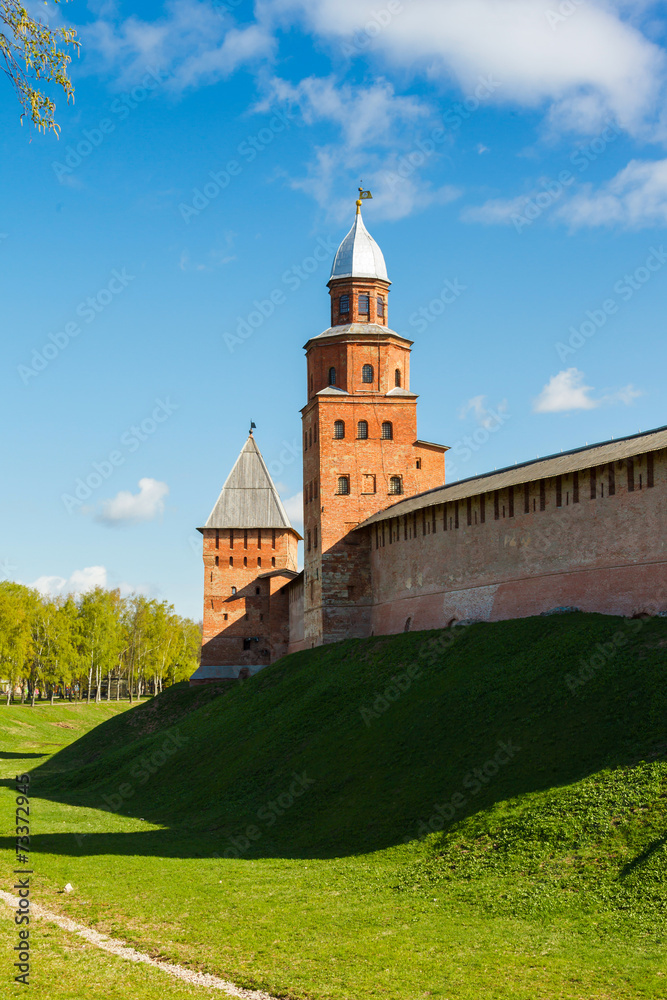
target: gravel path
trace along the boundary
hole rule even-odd
[[[188,983],[220,991],[243,1000],[277,1000],[265,992],[242,989],[213,975],[198,973],[181,966],[155,960],[147,954],[139,952],[122,941],[108,937],[95,931],[64,916],[52,912],[39,905],[31,902],[30,911],[32,916],[51,921],[64,930],[74,933],[98,948],[128,961],[143,963]],[[0,897],[9,907],[16,908],[20,898],[0,890]]]

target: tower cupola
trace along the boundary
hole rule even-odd
[[[360,190],[354,223],[341,243],[335,255],[328,285],[331,297],[331,327],[352,324],[375,324],[388,326],[388,295],[390,283],[383,254],[379,246],[365,227],[361,212],[362,198],[371,198],[370,192]]]

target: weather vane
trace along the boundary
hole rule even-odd
[[[253,434],[253,430],[256,429],[256,424],[251,420],[250,424],[250,428],[249,435],[252,436]]]
[[[361,185],[358,190],[359,190],[359,198],[356,203],[357,209],[357,214],[359,214],[361,208],[362,200],[372,199],[372,194],[370,190],[363,190],[363,181],[361,181]]]

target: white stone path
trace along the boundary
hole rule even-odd
[[[249,1000],[277,1000],[265,992],[242,989],[213,975],[198,973],[181,966],[155,960],[147,954],[139,952],[120,940],[111,938],[74,921],[67,917],[54,913],[39,905],[31,902],[30,911],[31,915],[54,923],[64,930],[74,933],[96,947],[131,962],[143,963],[190,984],[224,992],[229,996]],[[9,907],[17,908],[20,898],[0,890],[0,897]]]

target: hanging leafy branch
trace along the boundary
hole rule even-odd
[[[62,27],[52,29],[47,25],[33,18],[23,6],[15,0],[0,0],[0,56],[4,63],[4,71],[13,85],[23,110],[21,121],[27,114],[37,129],[59,133],[60,129],[54,118],[55,104],[40,87],[44,83],[54,83],[62,88],[68,101],[74,98],[74,87],[68,75],[68,68],[71,58],[69,51],[70,46],[78,52],[79,46],[75,29]]]

